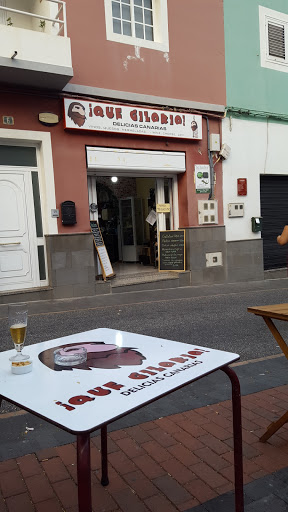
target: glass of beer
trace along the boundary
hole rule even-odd
[[[8,319],[11,336],[17,353],[16,355],[9,358],[12,361],[20,361],[28,359],[30,356],[22,354],[22,350],[24,345],[26,333],[27,326],[28,310],[27,304],[20,303],[18,304],[13,304],[8,306]]]

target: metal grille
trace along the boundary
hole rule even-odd
[[[287,201],[288,191],[288,176],[266,175],[261,175],[260,181],[261,215],[263,219],[263,228],[261,233],[263,242],[264,269],[267,270],[287,267],[288,249],[288,245],[280,246],[277,243],[277,236],[281,234],[284,226],[288,224],[288,205]]]
[[[269,22],[268,25],[268,38],[269,52],[269,56],[280,58],[285,60],[286,55],[285,54],[285,29],[284,25],[280,25]]]

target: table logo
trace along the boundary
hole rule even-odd
[[[78,369],[91,371],[93,368],[112,369],[117,369],[123,366],[132,366],[141,365],[146,358],[137,350],[135,348],[127,347],[120,347],[114,344],[106,344],[103,342],[86,342],[84,343],[77,343],[55,347],[46,350],[40,353],[38,357],[43,364],[52,370],[59,371]],[[54,351],[65,347],[71,348],[71,355],[80,347],[84,347],[87,351],[87,361],[78,365],[68,366],[62,366],[54,363]]]

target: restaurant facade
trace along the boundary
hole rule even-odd
[[[224,47],[222,7],[208,0],[193,10],[193,32],[182,16],[192,9],[189,1],[176,10],[173,1],[164,2],[167,26],[160,26],[155,2],[133,3],[134,15],[143,14],[144,38],[129,36],[108,30],[111,19],[116,32],[119,19],[125,32],[124,8],[128,2],[88,2],[89,19],[85,18],[87,38],[80,37],[78,28],[79,18],[76,2],[69,2],[66,17],[55,18],[54,10],[44,16],[54,19],[49,33],[49,19],[44,32],[21,26],[21,20],[14,26],[0,25],[1,30],[35,37],[40,45],[50,39],[56,46],[59,42],[58,61],[62,49],[64,62],[42,64],[39,56],[33,61],[8,54],[2,58],[0,138],[0,291],[3,302],[7,295],[33,291],[33,297],[52,298],[110,293],[112,280],[105,273],[91,233],[91,221],[98,224],[114,277],[121,265],[129,265],[133,274],[135,267],[159,269],[159,232],[184,230],[185,234],[185,266],[181,269],[180,284],[191,285],[226,281],[225,230],[223,226],[221,136],[221,122],[224,113],[225,93],[224,56],[219,56]],[[207,24],[213,26],[214,50],[197,29],[204,12]],[[61,18],[67,29],[60,35],[53,32],[56,21]],[[154,40],[149,39],[149,18],[154,24]],[[193,48],[197,42],[199,52],[183,53],[183,48]],[[177,23],[181,17],[184,30],[184,36]],[[213,84],[207,75],[207,65],[213,76]],[[91,45],[102,49],[96,53],[91,51]],[[216,16],[222,26],[212,23]],[[115,4],[121,4],[120,16]],[[97,27],[90,25],[92,17]]]

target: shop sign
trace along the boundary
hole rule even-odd
[[[164,203],[166,204],[157,204],[156,207],[156,212],[159,213],[170,213],[170,204],[168,203]]]
[[[202,116],[182,112],[158,110],[149,108],[88,101],[77,101],[65,98],[64,101],[64,112],[65,128],[73,129],[120,133],[147,135],[198,140],[202,140]]]
[[[209,193],[211,188],[210,181],[210,169],[209,165],[195,165],[195,179],[196,193]]]

